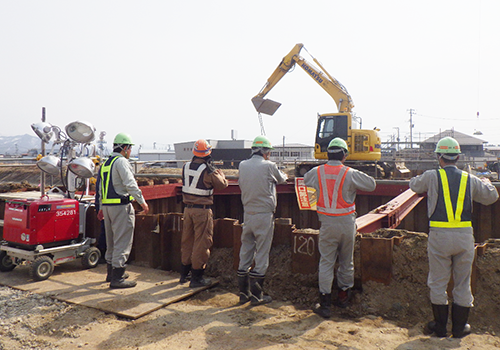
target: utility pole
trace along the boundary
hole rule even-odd
[[[414,126],[412,117],[415,112],[415,110],[413,109],[409,109],[410,117],[410,148],[413,148],[413,141],[412,134],[412,130]]]

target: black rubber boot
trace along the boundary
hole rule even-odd
[[[332,301],[331,294],[321,293],[320,292],[319,299],[319,303],[315,304],[316,305],[312,308],[313,312],[326,319],[330,318],[332,313],[331,310]]]
[[[471,326],[467,323],[470,309],[470,307],[463,307],[457,304],[453,303],[451,312],[452,324],[452,333],[454,338],[461,338],[471,333]]]
[[[432,304],[432,308],[434,317],[434,320],[429,322],[427,325],[428,330],[433,333],[438,337],[447,337],[447,325],[449,308],[448,305],[442,305]]]
[[[201,287],[208,286],[212,283],[210,279],[206,279],[203,277],[204,271],[204,269],[191,269],[192,276],[191,279],[189,287],[192,288],[197,288]]]
[[[345,290],[339,290],[338,292],[338,296],[336,302],[336,306],[337,306],[341,308],[345,308],[349,306],[352,294],[351,289],[349,288]]]
[[[112,271],[113,269],[111,264],[107,264],[107,273],[106,282],[111,282],[112,278]],[[125,272],[124,273],[122,277],[125,279],[127,279],[129,276],[129,274]]]
[[[250,301],[251,297],[249,278],[248,272],[238,270],[237,275],[238,275],[239,295],[239,304],[244,304]]]
[[[112,279],[110,283],[110,288],[131,288],[136,286],[138,284],[134,281],[125,281],[124,275],[125,273],[125,268],[113,268],[112,271]]]
[[[190,275],[192,265],[190,264],[188,265],[181,265],[181,267],[180,278],[179,283],[182,284],[186,283],[188,279],[190,279],[189,273]]]
[[[263,291],[264,277],[249,277],[250,291],[251,295],[250,300],[251,298],[251,305],[254,306],[260,305],[272,302],[272,298],[268,295],[265,295]]]

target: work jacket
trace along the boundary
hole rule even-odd
[[[345,201],[342,195],[342,190],[346,176],[350,168],[343,165],[332,165],[326,164],[321,166],[317,167],[317,171],[319,187],[317,206],[317,212],[321,214],[332,216],[344,216],[349,215],[355,212],[355,203]]]
[[[193,157],[192,161],[184,164],[182,174],[183,185],[182,190],[183,201],[185,204],[208,205],[213,205],[213,190],[222,190],[228,186],[228,182],[223,173],[219,171],[203,158],[197,157]]]
[[[115,162],[119,157],[115,156],[111,157],[101,166],[100,171],[101,201],[102,205],[120,205],[127,204],[133,201],[133,197],[129,195],[119,195],[116,191],[113,182],[113,176],[111,176],[111,172]]]
[[[201,163],[189,162],[184,165],[183,171],[183,183],[182,192],[188,194],[199,196],[211,196],[213,193],[213,187],[209,187],[205,184],[203,180],[208,168],[206,163]]]
[[[447,167],[437,170],[438,186],[438,194],[436,207],[430,218],[430,227],[454,228],[465,227],[471,227],[472,207],[470,179],[469,174],[454,167]]]

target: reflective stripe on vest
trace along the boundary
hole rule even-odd
[[[326,164],[318,167],[319,191],[317,205],[317,212],[323,214],[333,216],[345,216],[355,212],[355,203],[347,203],[342,196],[342,190],[345,178],[349,169],[349,167],[343,165],[333,166]]]
[[[459,189],[457,201],[456,206],[456,211],[457,212],[453,213],[453,208],[450,194],[450,190],[447,175],[444,169],[440,169],[438,173],[439,173],[442,185],[443,195],[447,217],[447,221],[430,221],[430,227],[450,228],[454,228],[471,227],[472,225],[471,221],[461,221],[467,185],[468,175],[466,172],[462,172],[461,176]]]
[[[122,196],[116,193],[113,184],[111,177],[111,170],[114,162],[120,157],[116,156],[108,159],[102,166],[100,170],[101,184],[101,195],[102,193],[101,201],[103,205],[116,205],[127,204],[133,201],[134,198],[131,196]]]
[[[206,164],[202,163],[200,165],[197,169],[192,169],[190,168],[192,161],[185,164],[183,171],[183,183],[182,192],[193,195],[204,196],[211,196],[213,193],[213,189],[200,188],[204,186],[202,174],[207,168]]]

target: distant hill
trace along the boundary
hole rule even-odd
[[[11,136],[0,136],[0,155],[19,156],[28,153],[28,151],[32,149],[37,149],[39,152],[41,148],[41,141],[38,137],[34,135],[24,134],[25,135]]]

